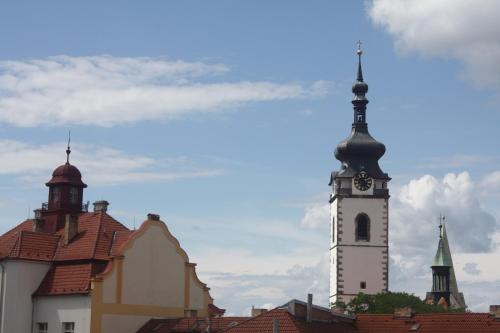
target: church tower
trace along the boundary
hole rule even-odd
[[[443,222],[445,217],[441,215],[439,229],[440,229],[438,247],[433,263],[431,267],[433,280],[432,285],[432,291],[428,293],[426,299],[437,305],[443,297],[448,305],[454,308],[466,308],[465,300],[463,293],[459,292],[454,270],[452,258],[445,226]]]
[[[341,163],[340,171],[332,172],[330,182],[331,189],[330,202],[331,207],[330,268],[330,304],[338,301],[347,302],[359,293],[374,294],[388,291],[388,208],[389,192],[386,184],[390,181],[389,176],[381,170],[377,161],[385,154],[385,146],[376,140],[369,134],[366,113],[368,85],[363,80],[361,61],[362,50],[358,42],[358,69],[357,78],[352,90],[354,97],[352,101],[354,112],[351,133],[346,139],[339,143],[335,151],[335,156]]]

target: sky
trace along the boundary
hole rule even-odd
[[[64,163],[67,138],[71,129],[71,162],[79,168],[87,185],[84,201],[109,200],[109,213],[130,228],[138,227],[150,212],[158,213],[197,267],[201,280],[208,284],[216,305],[227,309],[227,314],[248,315],[251,306],[271,308],[313,292],[315,304],[328,305],[329,174],[340,167],[333,154],[337,143],[349,134],[352,119],[351,88],[357,70],[356,41],[363,40],[363,74],[369,86],[367,118],[371,134],[388,148],[379,164],[390,176],[390,290],[411,292],[421,297],[431,288],[431,264],[438,242],[438,216],[444,213],[458,282],[471,311],[487,311],[500,297],[500,227],[500,106],[500,2],[493,0],[460,0],[284,1],[130,1],[33,2],[21,1],[0,3],[0,232],[5,232],[32,214],[48,198],[45,184],[54,168]]]

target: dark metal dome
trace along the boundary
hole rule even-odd
[[[46,183],[47,186],[59,184],[67,184],[74,185],[80,187],[87,187],[87,185],[81,181],[82,176],[78,168],[72,165],[68,162],[58,167],[53,171],[52,178],[49,182]]]

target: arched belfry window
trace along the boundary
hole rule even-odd
[[[369,218],[366,214],[362,213],[356,217],[355,222],[355,235],[356,241],[369,241],[370,239],[370,222]]]

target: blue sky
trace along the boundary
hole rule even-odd
[[[0,168],[0,232],[10,229],[47,198],[45,186],[52,169],[63,162],[67,131],[72,129],[72,161],[79,167],[88,185],[85,200],[110,200],[110,213],[128,226],[139,225],[148,212],[158,212],[196,263],[202,279],[210,285],[217,304],[239,315],[252,306],[276,306],[292,297],[303,298],[311,290],[319,303],[327,302],[328,268],[327,209],[329,173],[339,167],[332,153],[337,143],[348,135],[352,117],[350,89],[356,72],[355,42],[362,39],[364,76],[369,85],[367,118],[372,135],[386,144],[387,152],[380,165],[392,177],[391,250],[393,261],[390,288],[423,294],[431,286],[429,265],[437,240],[436,220],[440,212],[448,214],[451,247],[455,252],[459,282],[472,309],[486,311],[488,304],[498,303],[500,271],[489,268],[488,263],[499,258],[500,226],[499,110],[500,68],[496,16],[500,11],[497,3],[485,0],[483,5],[470,8],[467,1],[452,2],[412,1],[377,0],[373,1],[235,1],[64,2],[38,3],[18,1],[0,4],[0,153],[3,164]]]

